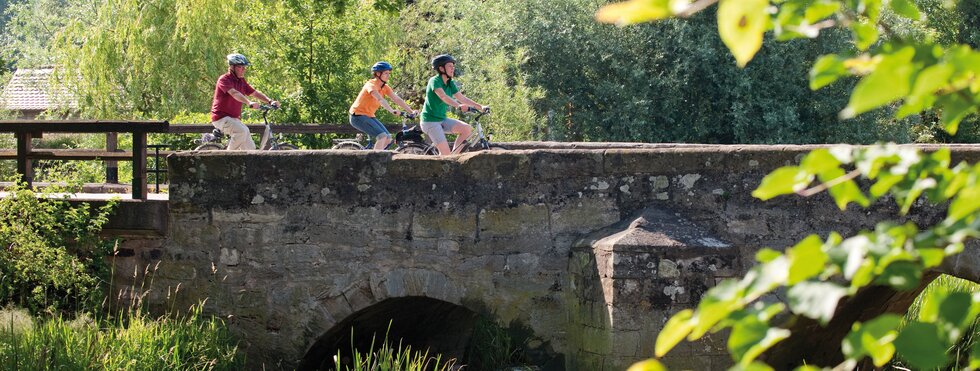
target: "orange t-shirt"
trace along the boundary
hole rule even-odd
[[[382,82],[378,78],[374,78],[367,81],[349,110],[350,114],[364,115],[370,117],[375,117],[375,113],[380,106],[380,102],[370,93],[377,91],[383,97],[387,97],[394,92],[386,83],[382,89],[381,86]]]

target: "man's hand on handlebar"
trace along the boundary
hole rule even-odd
[[[461,104],[460,109],[465,113],[481,113],[486,114],[490,112],[490,107],[488,106],[481,106],[478,108],[471,106],[467,104]]]

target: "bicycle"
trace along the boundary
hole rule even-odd
[[[395,151],[399,153],[420,154],[434,154],[434,152],[430,153],[426,153],[430,146],[425,141],[420,130],[416,125],[408,129],[407,122],[409,119],[413,119],[417,116],[402,112],[402,130],[396,134],[393,142],[388,145],[385,149],[390,148],[392,144],[396,145]],[[355,150],[373,150],[374,138],[369,138],[366,144],[361,144],[363,137],[363,133],[358,133],[355,139],[346,139],[340,140],[330,149]]]
[[[282,143],[281,134],[277,135],[272,135],[271,126],[267,118],[268,112],[272,110],[276,110],[280,107],[263,104],[258,108],[262,113],[264,124],[264,130],[262,134],[259,149],[262,150],[298,150],[297,146],[287,143]],[[199,145],[194,149],[195,151],[212,150],[223,150],[227,148],[223,141],[226,135],[216,127],[212,132],[203,134],[201,139],[195,140]]]
[[[485,115],[490,114],[490,107],[486,107],[482,112],[473,108],[468,106],[468,110],[463,112],[465,114],[471,114],[475,112],[476,116],[471,120],[472,131],[465,141],[455,148],[452,149],[451,154],[458,154],[470,151],[493,150],[505,150],[509,149],[505,146],[491,142],[491,133],[485,132],[479,120]]]

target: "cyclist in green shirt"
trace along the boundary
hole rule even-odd
[[[447,111],[449,106],[460,109],[465,112],[472,108],[481,111],[485,110],[485,107],[468,98],[461,93],[454,81],[456,60],[450,55],[442,54],[432,59],[432,67],[438,74],[429,80],[426,89],[425,101],[421,115],[421,128],[438,150],[440,155],[447,155],[451,153],[445,133],[449,132],[457,134],[453,149],[458,146],[472,133],[472,127],[464,122],[447,117]]]

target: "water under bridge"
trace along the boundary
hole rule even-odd
[[[777,167],[797,162],[812,146],[631,145],[624,148],[583,144],[553,144],[549,148],[479,153],[443,158],[364,151],[211,152],[175,154],[168,159],[171,176],[169,200],[126,203],[109,228],[125,239],[115,259],[118,287],[125,290],[136,280],[152,307],[186,308],[205,299],[204,311],[221,316],[241,339],[251,368],[314,368],[328,361],[332,351],[365,340],[357,334],[384,333],[391,319],[391,336],[453,355],[463,355],[481,315],[518,336],[528,357],[546,369],[619,370],[638,360],[652,356],[656,334],[671,314],[695,304],[703,293],[723,278],[742,276],[761,247],[785,248],[810,233],[837,230],[846,235],[873,224],[879,216],[895,216],[895,206],[884,202],[867,210],[838,211],[826,194],[809,198],[787,197],[764,203],[749,196],[764,175]],[[723,337],[715,335],[693,344],[682,344],[665,358],[668,365],[688,369],[719,369],[731,364]],[[903,311],[915,295],[876,287],[842,305],[842,311],[857,318],[888,310]],[[979,249],[974,247],[943,266],[943,271],[973,280],[980,278]],[[792,338],[776,357],[819,359],[827,349]],[[920,223],[935,220],[940,210],[917,205],[910,218]],[[980,159],[980,146],[956,146],[953,159]]]

